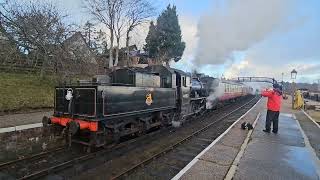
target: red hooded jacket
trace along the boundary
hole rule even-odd
[[[281,103],[281,97],[282,99],[281,93],[275,90],[271,90],[271,91],[266,90],[262,92],[262,96],[267,97],[268,97],[268,99],[267,106],[268,110],[275,111],[280,111]]]

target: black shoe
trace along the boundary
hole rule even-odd
[[[253,127],[249,122],[247,125],[248,130],[254,129],[253,128]]]
[[[277,134],[277,131],[271,131],[275,134]]]
[[[270,133],[270,130],[268,130],[264,129],[263,132]]]
[[[243,122],[241,125],[241,129],[245,130],[246,128],[246,122]]]

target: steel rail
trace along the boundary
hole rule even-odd
[[[139,140],[139,138],[135,138],[118,144],[114,144],[110,145],[104,149],[94,152],[75,158],[71,159],[72,160],[65,161],[61,163],[42,170],[37,171],[33,173],[29,174],[19,178],[16,179],[20,180],[31,179],[35,179],[40,178],[52,172],[54,172],[65,167],[69,167],[76,163],[89,159],[93,158],[105,153],[119,149],[135,142]],[[144,138],[148,136],[152,136],[156,133],[160,133],[157,131],[155,131],[155,132],[147,134],[143,136],[140,137],[143,138]]]
[[[175,149],[176,147],[192,138],[192,137],[196,136],[202,132],[206,131],[209,128],[219,122],[220,122],[229,116],[235,113],[244,107],[248,105],[255,100],[257,99],[255,98],[254,98],[245,104],[239,107],[227,114],[223,116],[217,120],[213,122],[191,134],[185,138],[176,143],[175,144],[170,146],[164,150],[150,157],[135,165],[128,169],[117,175],[112,177],[111,179],[119,179],[119,178],[131,173],[132,172],[136,169],[140,167],[142,167],[150,162]]]
[[[43,156],[53,153],[61,151],[66,149],[65,147],[61,147],[61,146],[57,148],[52,150],[46,151],[36,154],[28,156],[21,158],[6,162],[0,164],[0,170],[6,168],[6,167],[11,165],[14,164],[21,162],[30,160],[42,157]]]

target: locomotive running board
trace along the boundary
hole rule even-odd
[[[168,106],[170,107],[161,108],[157,108],[144,110],[138,111],[134,111],[127,113],[129,112],[124,113],[112,114],[108,115],[104,115],[104,117],[108,119],[108,120],[116,118],[132,116],[141,114],[144,113],[142,114],[157,112],[167,110],[173,110],[177,108],[173,106]]]

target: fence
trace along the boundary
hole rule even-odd
[[[27,63],[20,60],[15,60],[5,61],[1,59],[0,62],[0,72],[6,72],[25,73],[40,73],[42,68],[42,62],[34,63]],[[48,73],[53,73],[54,69],[53,67],[46,67],[45,72]]]

